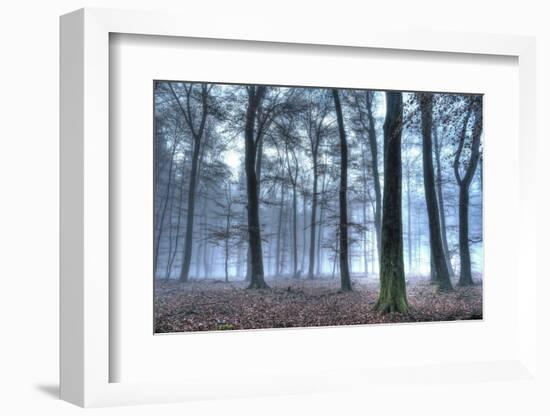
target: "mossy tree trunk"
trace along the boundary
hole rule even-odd
[[[402,92],[386,92],[386,116],[384,124],[384,176],[382,226],[381,233],[380,287],[379,297],[374,310],[383,313],[391,313],[396,312],[407,313],[409,309],[406,293],[403,252],[402,207],[402,187],[401,140],[403,125],[403,107]]]

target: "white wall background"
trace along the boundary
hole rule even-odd
[[[350,0],[305,2],[280,0],[271,2],[236,0],[217,1],[211,0],[180,1],[158,0],[89,0],[85,2],[64,0],[14,0],[4,2],[0,11],[0,191],[2,196],[0,208],[0,413],[5,415],[40,414],[72,415],[83,411],[56,399],[58,378],[58,71],[58,16],[81,7],[104,7],[177,10],[189,13],[189,19],[203,19],[207,25],[209,13],[235,18],[237,32],[246,32],[246,22],[272,19],[281,23],[281,29],[288,25],[299,25],[302,19],[313,19],[331,25],[382,25],[387,18],[404,26],[463,31],[536,35],[538,43],[538,116],[541,163],[550,152],[548,141],[544,139],[550,106],[545,99],[550,92],[550,31],[545,1],[525,0],[518,1],[438,0],[355,1]],[[550,404],[541,401],[542,393],[525,386],[509,385],[505,382],[474,387],[462,384],[404,391],[397,400],[388,386],[388,394],[374,397],[367,392],[361,397],[341,393],[301,397],[260,398],[256,399],[92,410],[98,415],[185,414],[193,415],[208,414],[327,414],[383,413],[387,415],[402,413],[459,415],[470,414],[548,414]],[[549,330],[548,310],[539,304],[540,336],[544,343],[539,359],[548,370]],[[537,179],[540,191],[540,212],[548,216],[548,173],[540,167]],[[548,243],[539,236],[539,251],[547,253]],[[539,225],[540,231],[548,231],[548,222],[545,218]],[[540,293],[549,293],[549,282],[543,282]]]

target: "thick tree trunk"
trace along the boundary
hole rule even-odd
[[[403,256],[402,207],[402,190],[401,139],[403,124],[403,110],[402,93],[396,92],[386,92],[386,116],[384,126],[384,183],[382,229],[380,272],[380,290],[379,297],[375,306],[375,310],[382,313],[391,313],[396,312],[407,313],[409,309],[406,295],[406,291]]]
[[[249,282],[251,279],[252,270],[251,263],[251,254],[250,243],[251,242],[247,241],[247,249],[246,262],[246,266],[245,281]]]
[[[199,156],[200,152],[201,138],[195,138],[195,139],[190,176],[190,180],[188,194],[187,214],[186,221],[186,229],[184,242],[183,261],[179,280],[182,282],[187,282],[189,278],[189,273],[192,254],[194,220],[195,198],[197,181],[198,165]]]
[[[255,156],[255,164],[256,180],[259,185],[261,182],[262,167],[263,155],[263,136],[262,131],[257,131],[255,137],[255,149],[256,147]],[[252,272],[250,247],[247,256],[247,260],[246,267],[247,265],[245,281],[250,281],[251,276]],[[260,186],[258,186],[258,192],[259,192]],[[257,120],[258,124],[260,122]],[[258,197],[259,199],[259,193]]]
[[[340,142],[340,178],[339,201],[339,257],[341,281],[341,291],[352,291],[348,260],[348,231],[347,208],[347,180],[348,154],[347,141],[344,126],[341,106],[339,97],[339,93],[337,89],[332,90],[337,118]]]
[[[459,281],[459,286],[467,286],[473,284],[471,269],[471,262],[469,246],[469,186],[463,185],[459,187],[459,238],[460,260],[461,265]]]
[[[423,146],[423,165],[424,187],[429,225],[431,264],[431,268],[438,285],[438,289],[444,291],[452,290],[452,285],[450,279],[442,243],[441,238],[440,218],[439,213],[436,194],[433,164],[432,137],[432,129],[433,119],[432,115],[433,107],[433,95],[430,93],[420,93],[418,96],[420,101],[422,140]]]
[[[248,229],[250,249],[250,262],[251,272],[249,288],[254,289],[269,288],[264,279],[261,235],[259,213],[259,188],[256,173],[256,144],[254,138],[254,133],[256,113],[265,93],[266,87],[262,86],[249,86],[249,95],[248,106],[246,114],[245,137],[245,168],[247,188],[248,216]]]

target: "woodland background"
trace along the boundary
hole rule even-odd
[[[410,312],[404,287],[409,286],[417,304],[411,320],[472,319],[481,318],[481,289],[460,293],[457,299],[441,295],[453,290],[453,279],[461,288],[481,283],[482,257],[482,126],[482,95],[473,95],[218,84],[155,81],[155,237],[154,260],[156,275],[156,330],[199,329],[223,329],[379,322],[375,317],[365,320],[372,300],[347,298],[335,304],[329,288],[337,276],[341,292],[352,292],[352,277],[362,284],[355,287],[364,294],[379,290],[373,283],[380,281],[380,296],[373,308],[379,312]],[[287,288],[276,299],[265,293],[258,299],[235,294],[218,283],[246,281],[249,289],[269,289],[269,279],[278,289]],[[429,288],[415,289],[427,280],[442,297],[431,297]],[[175,286],[168,284],[171,279],[184,284],[198,279],[201,284]],[[272,316],[269,321],[257,322],[266,313]],[[259,306],[266,295],[270,305]],[[354,302],[358,310],[350,314]],[[297,314],[307,319],[291,319]],[[466,311],[455,309],[466,304]],[[184,291],[192,293],[186,300]]]

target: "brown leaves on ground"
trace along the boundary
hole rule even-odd
[[[482,319],[482,288],[480,284],[470,287],[458,287],[451,293],[438,293],[433,285],[422,281],[407,284],[407,296],[410,307],[410,314],[380,314],[372,310],[378,295],[378,284],[360,279],[354,281],[353,292],[339,292],[339,280],[280,280],[268,282],[272,289],[260,290],[247,290],[244,282],[227,283],[210,280],[194,281],[183,284],[177,282],[157,281],[155,285],[155,333],[195,331],[272,328],[350,325],[401,322],[415,322]]]

